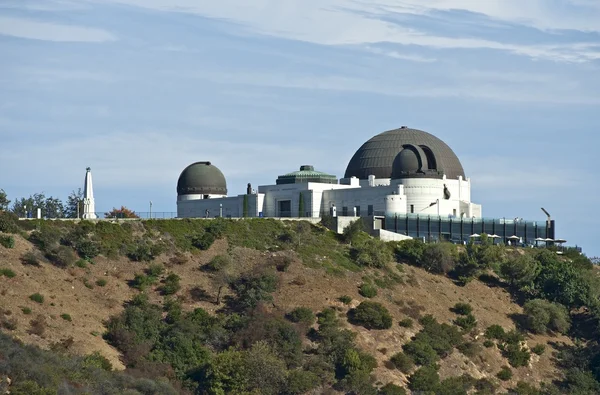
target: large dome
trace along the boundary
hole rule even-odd
[[[373,137],[363,144],[354,155],[350,161],[345,173],[345,179],[354,176],[360,179],[367,179],[369,175],[373,175],[377,178],[390,178],[394,179],[419,177],[424,178],[441,178],[445,174],[448,179],[455,179],[461,176],[465,178],[464,170],[458,158],[449,146],[435,136],[420,130],[404,127],[384,132]]]
[[[196,194],[201,195],[227,195],[227,190],[226,181],[223,173],[209,162],[195,162],[184,169],[179,177],[177,185],[177,191],[178,195]]]

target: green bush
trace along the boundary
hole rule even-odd
[[[75,266],[86,269],[85,268],[87,267],[87,261],[84,259],[80,259],[75,262]]]
[[[16,274],[13,270],[5,268],[1,269],[0,270],[0,276],[5,276],[8,278],[13,278],[17,275]]]
[[[305,394],[319,385],[319,377],[314,373],[309,371],[297,370],[291,370],[288,375],[287,382],[287,389],[286,393],[288,393],[291,395],[296,395]]]
[[[529,362],[530,358],[530,352],[526,349],[521,346],[520,343],[508,343],[502,346],[502,352],[504,356],[508,359],[511,366],[516,367],[527,366]]]
[[[75,254],[71,248],[63,245],[57,247],[52,249],[46,253],[46,256],[51,263],[58,267],[62,268],[66,268],[74,265],[77,260],[77,258]]]
[[[545,351],[545,345],[543,344],[538,344],[532,348],[532,352],[538,355],[542,355]]]
[[[481,352],[481,347],[478,343],[472,342],[466,342],[457,346],[457,349],[464,355],[471,358],[477,355]]]
[[[357,264],[361,266],[381,268],[393,261],[393,256],[392,252],[386,243],[378,239],[369,238],[363,242],[355,245],[352,250],[352,254]],[[354,221],[358,223],[363,221]]]
[[[152,242],[148,240],[137,240],[131,245],[127,255],[130,260],[140,262],[147,262],[153,260],[165,250],[162,245]]]
[[[425,243],[418,239],[410,239],[401,241],[396,245],[395,252],[397,256],[400,260],[405,260],[414,265],[419,265],[424,251],[426,247]]]
[[[417,263],[419,266],[432,273],[445,274],[450,272],[455,268],[456,263],[457,250],[455,244],[445,243],[436,243],[434,244],[426,244],[420,259]]]
[[[505,366],[497,373],[496,377],[497,376],[500,380],[505,381],[510,380],[512,377],[512,371],[509,367]]]
[[[541,393],[536,387],[528,383],[522,381],[518,381],[516,387],[510,389],[509,392],[512,395],[512,394],[517,395],[540,395]]]
[[[287,313],[287,318],[291,321],[297,323],[302,323],[309,326],[313,324],[315,320],[315,316],[312,310],[308,308],[304,307],[297,307],[288,314]]]
[[[535,333],[545,333],[551,331],[561,333],[566,333],[569,329],[571,324],[569,314],[566,308],[562,305],[544,300],[540,299],[536,299],[525,302],[524,309],[524,313],[526,316],[525,324],[527,329]]]
[[[215,240],[215,236],[212,233],[206,232],[198,236],[193,238],[192,241],[192,245],[196,248],[202,250],[207,250],[211,247]]]
[[[107,282],[107,280],[105,279],[98,279],[96,282],[96,284],[97,286],[102,287],[106,286]]]
[[[268,273],[259,275],[247,274],[242,276],[232,283],[231,286],[236,295],[236,298],[230,300],[230,305],[235,310],[247,311],[256,307],[261,302],[266,301],[268,302],[272,301],[271,293],[275,292],[277,288],[277,278],[272,274]]]
[[[39,293],[35,293],[31,295],[30,294],[29,299],[40,304],[42,304],[44,301],[44,296]]]
[[[404,352],[414,360],[417,364],[426,366],[427,365],[432,365],[439,360],[439,356],[436,351],[428,341],[424,339],[418,340],[413,340],[403,346]]]
[[[397,369],[406,374],[413,368],[415,364],[414,360],[410,356],[402,352],[400,352],[393,355],[390,360]]]
[[[430,392],[434,393],[438,390],[440,383],[439,374],[438,376],[437,366],[422,366],[409,377],[408,382],[408,386],[411,391],[419,391]]]
[[[136,274],[134,278],[131,282],[131,286],[142,291],[146,290],[149,287],[156,284],[159,280],[155,277],[143,274]]]
[[[351,303],[352,302],[352,298],[351,297],[347,295],[343,295],[338,298],[339,301],[347,305]]]
[[[13,236],[9,235],[0,235],[0,245],[1,245],[6,248],[10,249],[14,248],[15,244],[15,240]]]
[[[360,285],[359,290],[359,294],[367,298],[372,298],[376,296],[378,292],[377,287],[372,284],[368,283],[364,283]]]
[[[79,256],[84,259],[91,259],[99,255],[100,251],[99,246],[94,242],[90,240],[85,239],[81,239],[76,242],[74,246]]]
[[[465,316],[460,316],[458,317],[453,321],[455,325],[456,325],[464,329],[465,331],[469,331],[475,328],[477,324],[477,322],[475,318],[472,314],[469,314]]]
[[[368,301],[364,301],[354,309],[350,310],[349,315],[351,322],[361,325],[368,329],[387,329],[392,327],[392,318],[388,310],[382,305],[380,303]]]
[[[423,326],[423,330],[418,333],[411,341],[403,346],[404,351],[414,359],[416,363],[423,365],[432,365],[441,357],[447,356],[453,349],[456,346],[462,342],[462,336],[456,327],[445,324],[439,324],[432,316],[428,315],[421,318],[420,322]]]
[[[65,313],[63,314],[60,315],[60,316],[63,320],[71,322],[72,321],[72,317],[69,314]]]
[[[168,275],[164,281],[163,285],[161,287],[161,293],[164,295],[171,295],[177,293],[181,288],[180,282],[180,278],[177,274],[173,273],[172,273]]]
[[[31,233],[29,237],[29,241],[36,245],[43,251],[47,252],[56,247],[60,240],[61,236],[60,231],[52,226],[43,226],[38,230],[36,230]]]
[[[506,334],[504,330],[500,325],[495,324],[488,327],[485,332],[485,337],[489,339],[502,340],[505,338]]]
[[[461,315],[465,316],[471,314],[473,309],[471,305],[467,303],[463,303],[459,302],[454,305],[451,309],[451,311],[459,315]]]
[[[228,255],[217,255],[211,259],[205,266],[205,269],[215,272],[219,271],[229,266],[232,262],[231,257]]]
[[[32,311],[31,308],[27,307],[22,307],[21,309],[23,313],[23,314],[27,315],[31,314]]]
[[[399,326],[407,328],[412,328],[413,326],[413,320],[409,318],[406,318],[399,321]]]
[[[388,383],[379,389],[377,395],[406,395],[406,390],[403,388],[399,386],[392,383]]]
[[[14,214],[7,211],[0,210],[0,232],[7,233],[16,233],[19,231],[18,220],[18,216]]]
[[[483,346],[487,348],[493,347],[496,344],[491,340],[487,339],[483,342]]]

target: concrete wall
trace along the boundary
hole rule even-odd
[[[405,235],[381,229],[375,229],[372,233],[373,236],[379,238],[384,241],[401,241],[403,240],[412,239],[412,237]]]

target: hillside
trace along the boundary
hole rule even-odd
[[[69,356],[102,355],[115,370],[137,378],[166,379],[179,393],[324,393],[391,394],[423,391],[433,393],[537,393],[543,384],[543,393],[595,393],[600,386],[594,376],[596,294],[593,287],[596,276],[584,256],[558,258],[555,253],[507,249],[487,243],[459,248],[453,245],[426,245],[417,241],[386,243],[371,238],[354,225],[340,237],[322,226],[297,221],[253,220],[166,220],[117,222],[17,221],[5,214],[0,220],[4,247],[0,245],[0,301],[3,332],[23,343],[49,350],[67,360]],[[54,375],[52,380],[40,380],[44,366],[32,366],[19,373],[0,349],[0,375],[11,378],[14,393],[20,393],[19,380],[56,390],[61,385],[97,393],[123,393],[103,390],[92,380]],[[148,387],[130,385],[128,393],[167,393],[158,383]],[[574,349],[574,336],[586,347]],[[574,268],[568,274],[562,265]]]

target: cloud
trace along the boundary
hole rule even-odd
[[[550,28],[600,30],[600,9],[593,19],[589,11],[578,17],[566,11],[558,14],[550,11],[542,0],[531,0],[526,3],[515,0],[423,0],[381,0],[376,2],[341,0],[307,0],[302,2],[287,0],[257,0],[242,7],[237,0],[224,0],[217,2],[199,2],[191,0],[112,0],[110,1],[163,10],[194,13],[209,17],[234,21],[257,33],[327,45],[351,45],[387,42],[436,48],[491,49],[539,59],[572,62],[583,62],[600,59],[600,51],[595,47],[598,43],[574,42],[563,44],[541,44],[523,45],[502,42],[473,37],[446,37],[408,28],[386,21],[385,17],[395,12],[415,14],[425,14],[438,10],[462,10],[484,14],[489,17],[526,25],[536,24]],[[584,5],[570,5],[569,11],[579,11]],[[561,19],[570,23],[557,24]]]
[[[5,35],[29,39],[60,42],[93,42],[97,43],[117,40],[114,35],[106,31],[100,29],[71,25],[67,25],[38,21],[24,18],[0,16],[0,35]]]

